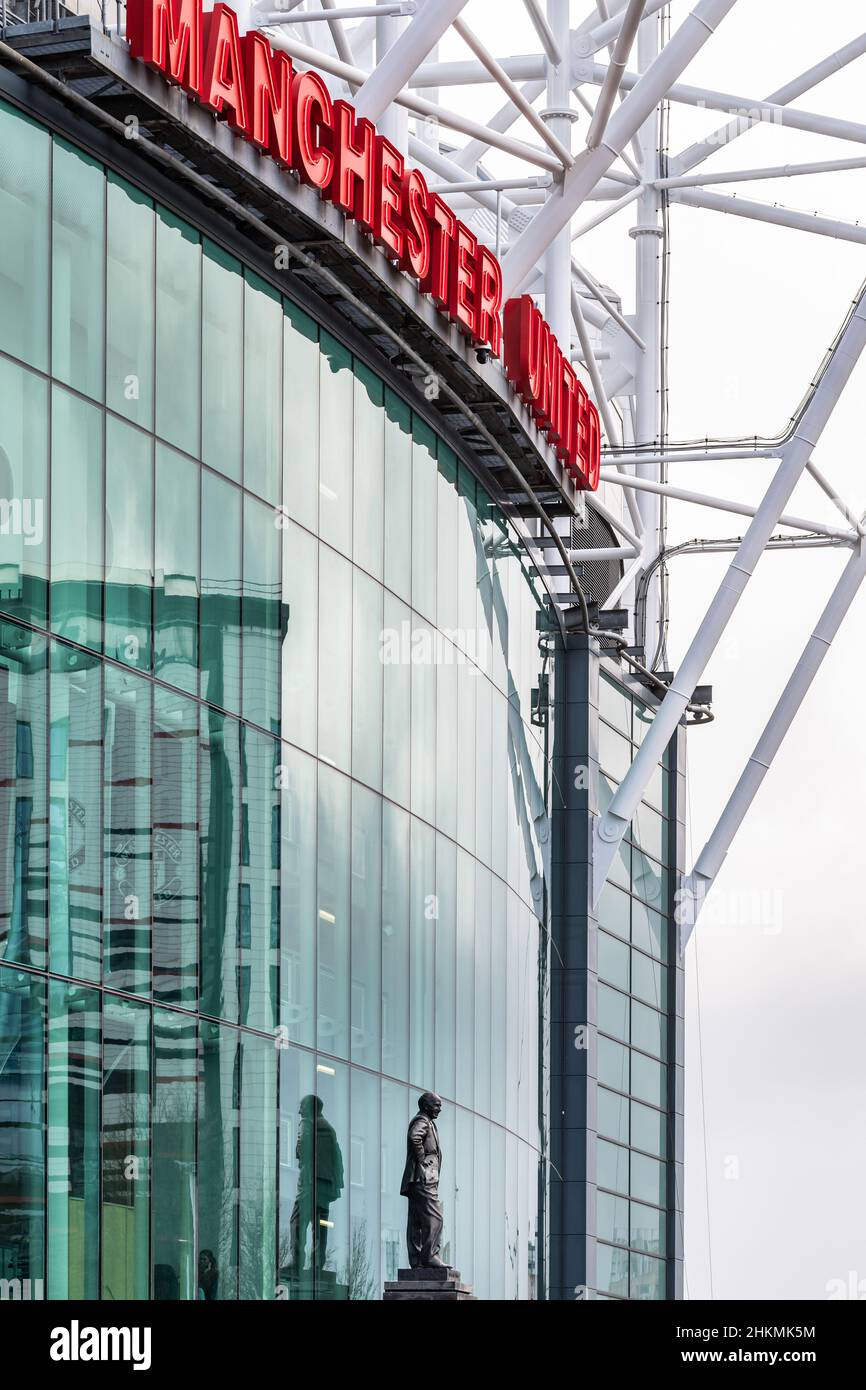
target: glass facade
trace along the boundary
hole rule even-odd
[[[407,1123],[421,1088],[442,1094],[444,1254],[482,1298],[531,1298],[543,1293],[548,831],[548,731],[529,717],[539,676],[539,582],[509,524],[447,441],[344,345],[220,244],[26,115],[0,102],[0,713],[0,1280],[30,1281],[32,1297],[106,1299],[374,1299],[404,1261],[405,1202],[399,1195]],[[648,1288],[659,1254],[660,1197],[651,1179],[664,1154],[651,1127],[661,1108],[660,958],[651,903],[633,880],[616,886],[627,926],[610,925],[609,1042],[632,1066],[607,1082],[612,1103],[632,1108],[611,1136],[611,1249]],[[632,873],[652,854],[659,812],[649,807]],[[610,731],[627,757],[632,731]]]
[[[670,748],[649,784],[604,889],[598,908],[597,959],[597,1293],[634,1299],[667,1298],[666,1258],[672,1252],[670,1226],[682,1205],[668,1189],[675,1179],[669,1159],[674,1157],[671,1072],[675,983],[670,950],[671,870],[675,845],[671,829]],[[602,674],[599,689],[598,753],[600,810],[604,810],[633,758],[651,718],[650,710],[620,685]]]

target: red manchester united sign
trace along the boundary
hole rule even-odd
[[[203,13],[201,0],[127,0],[127,34],[133,56],[150,65],[304,183],[312,186],[369,234],[472,343],[498,357],[503,350],[502,272],[497,258],[452,211],[416,168],[406,166],[403,155],[346,101],[333,99],[322,78],[314,71],[294,72],[289,56],[272,48],[266,36],[256,30],[240,35],[236,13],[222,2]],[[504,305],[504,367],[507,375],[578,487],[594,490],[598,484],[600,437],[598,413],[538,309],[527,295]]]

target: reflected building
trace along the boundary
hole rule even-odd
[[[280,281],[259,250],[187,206],[141,164],[126,170],[60,108],[31,107],[3,75],[0,109],[0,465],[5,497],[41,500],[45,525],[29,536],[3,526],[0,541],[0,1282],[53,1299],[375,1299],[404,1262],[405,1201],[399,1196],[406,1128],[421,1089],[441,1094],[443,1254],[484,1299],[675,1296],[679,1271],[681,1010],[671,917],[680,770],[672,747],[636,819],[596,918],[588,905],[587,826],[638,745],[651,708],[597,643],[557,637],[526,539],[477,462],[378,349]]]

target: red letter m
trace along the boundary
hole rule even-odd
[[[188,91],[198,93],[201,83],[202,59],[202,0],[127,0],[127,30],[132,56],[161,71],[168,80],[178,84]]]

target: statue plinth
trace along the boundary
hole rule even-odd
[[[435,1266],[410,1269],[399,1269],[397,1281],[385,1282],[384,1301],[419,1301],[424,1300],[457,1301],[468,1300],[477,1301],[470,1285],[462,1283],[459,1271],[448,1266]]]

